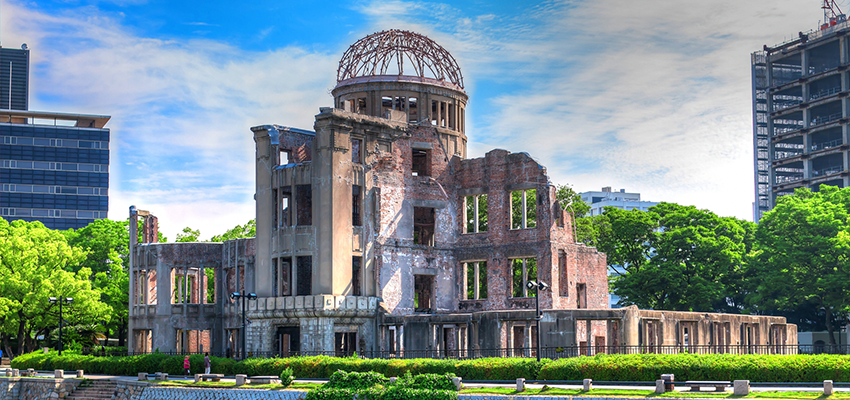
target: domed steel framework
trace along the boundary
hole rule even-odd
[[[405,64],[413,67],[414,76],[447,81],[463,89],[463,78],[459,67],[453,56],[441,46],[427,37],[413,32],[401,30],[388,30],[375,33],[359,40],[349,47],[340,60],[337,79],[338,83],[355,77],[386,75],[390,66],[396,65],[398,69],[398,75],[405,75],[404,70]],[[434,76],[426,76],[426,72],[430,72]]]

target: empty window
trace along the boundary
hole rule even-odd
[[[362,143],[362,139],[357,139],[351,138],[351,146],[352,162],[358,164],[362,163],[361,153]]]
[[[470,300],[487,299],[487,270],[485,261],[478,261],[464,263],[464,268],[466,279],[465,300]]]
[[[413,241],[414,244],[429,246],[434,246],[435,216],[435,208],[418,207],[414,207],[414,218]]]
[[[576,287],[577,295],[577,305],[576,303],[578,309],[583,309],[587,308],[586,289],[586,283],[578,283]]]
[[[352,295],[357,296],[362,296],[361,283],[361,271],[362,257],[358,256],[353,256],[352,263]]]
[[[335,332],[335,349],[337,357],[348,357],[353,356],[356,350],[356,332]]]
[[[430,150],[422,149],[412,149],[412,176],[431,176],[430,159]]]
[[[414,275],[414,312],[424,312],[428,313],[432,312],[431,300],[432,298],[434,277],[430,275]]]
[[[526,285],[529,281],[537,281],[537,267],[536,258],[519,258],[511,260],[512,268],[512,291],[513,297],[536,297],[536,290],[529,291]]]
[[[291,258],[286,258],[279,258],[277,264],[272,263],[278,267],[276,269],[277,273],[273,278],[277,284],[274,291],[276,296],[292,296],[291,277],[292,276],[291,269]]]
[[[280,211],[278,221],[279,219],[280,226],[284,227],[287,226],[291,226],[291,214],[290,206],[292,198],[292,194],[291,187],[287,186],[279,189],[281,195],[279,207]]]
[[[279,226],[279,212],[278,201],[279,203],[278,190],[276,189],[272,189],[273,205],[273,227],[275,227]]]
[[[304,226],[312,225],[312,190],[310,185],[297,185],[296,190],[297,200],[296,198],[297,214],[297,225]]]
[[[536,188],[527,190],[513,191],[511,194],[511,229],[519,229],[532,228],[536,227],[537,211],[537,199]]]
[[[482,195],[465,196],[466,224],[466,229],[465,233],[474,233],[487,231],[488,220],[487,217],[487,194],[480,194]]]
[[[353,185],[352,190],[352,226],[362,226],[362,202],[361,187],[358,185]]]
[[[297,296],[311,295],[312,287],[312,256],[302,256],[297,258]]]
[[[284,165],[289,164],[293,162],[292,158],[292,154],[290,150],[288,149],[280,149],[279,152],[279,163],[280,165]]]

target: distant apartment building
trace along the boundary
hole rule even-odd
[[[581,199],[592,207],[589,212],[591,216],[601,215],[604,211],[604,207],[613,207],[624,210],[633,210],[648,211],[648,209],[659,203],[648,201],[641,201],[639,193],[627,193],[624,188],[614,192],[611,187],[603,187],[601,191],[592,191],[579,193]],[[609,308],[617,308],[621,307],[618,303],[620,298],[616,295],[609,293]],[[617,266],[610,266],[608,272],[609,276],[616,273],[618,269],[622,271],[621,267]]]
[[[792,193],[796,188],[807,187],[816,192],[822,184],[847,187],[850,179],[848,135],[850,79],[850,52],[849,23],[843,14],[828,16],[821,28],[805,33],[801,32],[793,39],[771,47],[765,45],[763,50],[752,53],[753,127],[755,201],[753,205],[754,220],[758,222],[764,212],[771,210],[775,206],[777,198]]]
[[[41,221],[47,227],[53,229],[81,228],[97,219],[106,218],[108,209],[108,184],[110,131],[105,126],[110,116],[28,111],[29,50],[23,45],[21,49],[0,48],[0,217],[9,220]]]
[[[625,210],[637,209],[641,211],[647,211],[649,207],[655,206],[658,202],[641,201],[639,193],[627,193],[624,188],[614,193],[611,187],[603,187],[601,191],[592,191],[579,193],[582,200],[591,206],[590,213],[591,216],[601,215],[604,211],[604,207],[613,207]]]

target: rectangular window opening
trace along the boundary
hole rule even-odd
[[[430,154],[430,150],[424,149],[412,149],[412,176],[431,176],[430,160],[431,160]]]
[[[537,265],[536,258],[519,258],[511,260],[512,268],[512,291],[513,297],[519,298],[530,297],[536,297],[536,290],[528,290],[527,286],[526,286],[529,281],[537,281]]]
[[[337,357],[349,357],[353,356],[356,350],[356,340],[357,332],[335,332],[335,351]]]
[[[353,256],[352,261],[352,296],[362,296],[361,283],[361,271],[362,257],[358,256]]]
[[[287,257],[279,259],[277,276],[278,284],[278,296],[292,296],[292,277],[291,258]]]
[[[511,192],[511,229],[520,229],[533,228],[537,226],[537,204],[538,200],[537,196],[536,189],[528,189]]]
[[[363,162],[361,157],[362,139],[358,139],[352,138],[351,141],[351,146],[352,162],[356,164],[360,164]]]
[[[292,163],[293,163],[292,156],[292,152],[288,149],[282,149],[282,147],[279,151],[279,165],[286,165]]]
[[[291,216],[291,211],[290,206],[292,199],[292,194],[291,187],[287,186],[279,188],[280,196],[279,213],[278,218],[279,226],[284,227],[292,225]]]
[[[297,257],[297,296],[310,295],[312,294],[312,256],[301,256]]]
[[[414,275],[414,311],[417,312],[431,313],[432,309],[431,302],[432,298],[434,277],[430,275]]]
[[[467,196],[464,199],[466,215],[465,233],[469,233],[486,232],[488,224],[487,207],[487,194],[483,194],[479,195]]]
[[[435,218],[435,208],[419,207],[414,207],[414,218],[413,241],[414,244],[429,246],[434,246]]]
[[[587,309],[586,288],[586,283],[578,283],[576,288],[577,294],[577,309]]]
[[[466,280],[465,300],[472,300],[487,299],[487,274],[486,261],[479,261],[477,262],[470,262],[464,263]]]
[[[361,187],[358,185],[352,185],[352,226],[362,226],[362,202]]]
[[[296,189],[297,225],[302,226],[307,226],[312,225],[312,190],[311,185],[297,185]]]

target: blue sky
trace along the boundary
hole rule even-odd
[[[253,217],[253,143],[249,127],[272,123],[310,129],[319,107],[330,106],[338,60],[350,44],[372,32],[399,27],[428,35],[452,53],[459,62],[470,99],[467,118],[470,157],[478,157],[494,147],[527,152],[544,165],[555,184],[569,183],[582,192],[607,186],[640,192],[644,199],[697,205],[723,215],[750,219],[753,197],[750,53],[815,27],[823,15],[816,0],[690,1],[612,0],[422,2],[418,1],[274,1],[224,2],[119,0],[115,1],[34,1],[0,0],[0,41],[10,48],[26,42],[32,51],[30,109],[111,115],[110,219],[124,218],[131,203],[160,217],[161,230],[171,239],[185,226],[197,228],[205,239]]]

